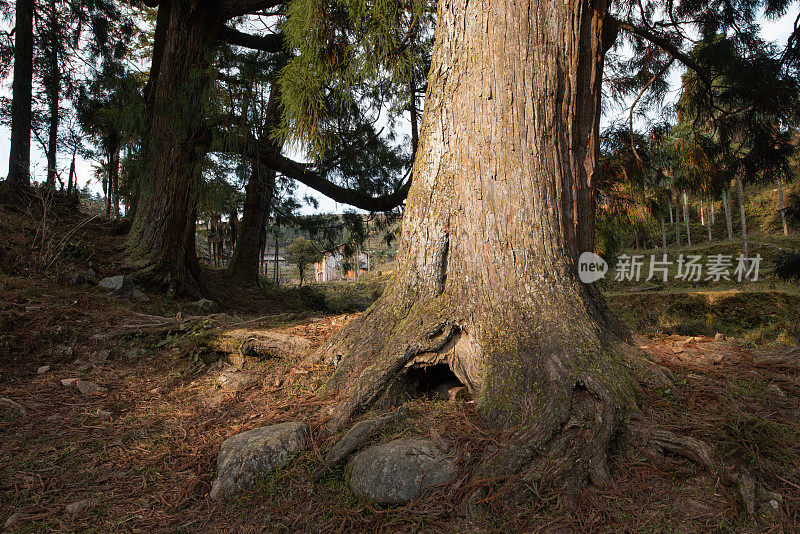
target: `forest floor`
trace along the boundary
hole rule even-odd
[[[674,388],[639,391],[639,405],[650,418],[673,431],[705,440],[725,464],[747,467],[760,487],[781,496],[761,503],[753,517],[745,514],[735,490],[681,456],[655,456],[631,446],[621,447],[613,455],[612,484],[603,490],[588,488],[578,498],[575,510],[561,510],[555,493],[541,493],[521,503],[496,492],[485,499],[491,513],[467,523],[464,512],[465,484],[440,489],[404,506],[375,506],[356,497],[348,489],[346,468],[331,471],[316,482],[312,475],[325,451],[336,438],[315,430],[309,447],[288,464],[237,497],[215,502],[208,497],[221,442],[240,431],[280,422],[304,420],[319,430],[329,401],[319,394],[331,371],[328,366],[302,367],[295,358],[249,359],[236,363],[258,377],[246,388],[231,394],[219,388],[218,376],[236,362],[213,349],[213,339],[236,327],[268,328],[305,337],[317,347],[355,316],[348,308],[362,308],[380,292],[370,284],[337,289],[334,298],[315,289],[241,291],[226,285],[219,273],[207,272],[212,288],[221,295],[222,312],[197,319],[189,304],[150,294],[148,303],[121,299],[92,286],[73,287],[66,279],[70,267],[93,267],[101,277],[117,274],[121,239],[106,222],[95,220],[75,231],[57,261],[63,268],[46,267],[36,224],[0,206],[0,294],[0,399],[0,431],[0,525],[12,532],[69,531],[117,532],[275,531],[310,532],[439,531],[652,532],[799,532],[800,524],[800,351],[797,347],[800,295],[789,289],[757,287],[744,297],[733,289],[691,288],[676,292],[610,291],[609,303],[637,332],[636,343],[675,375]],[[440,401],[432,394],[409,399],[410,416],[386,430],[379,439],[436,433],[460,454],[457,468],[465,473],[484,448],[503,437],[484,428],[470,401]],[[106,388],[88,396],[61,381],[77,378]],[[75,228],[81,221],[65,219],[61,228]],[[165,326],[150,327],[154,316],[163,317]]]

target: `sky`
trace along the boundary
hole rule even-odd
[[[797,5],[793,5],[791,10],[782,18],[772,21],[766,20],[762,21],[761,37],[766,40],[780,43],[784,43],[792,31],[794,22],[800,9]],[[308,205],[301,209],[303,214],[320,213],[339,213],[351,207],[336,202],[321,195],[304,185],[298,183],[297,192],[298,199],[307,195],[316,198],[319,204],[317,210]],[[83,187],[88,181],[91,189],[96,192],[102,192],[101,186],[93,177],[93,168],[98,162],[79,158],[76,165],[79,187]],[[35,138],[32,141],[31,164],[31,172],[34,180],[41,181],[46,173],[46,159]],[[8,127],[0,125],[0,177],[4,178],[8,172],[9,147],[10,131]],[[627,111],[619,107],[610,106],[602,122],[606,123]],[[672,75],[671,84],[675,91],[672,95],[673,100],[677,98],[677,88],[679,84],[682,70],[676,69]],[[59,158],[58,166],[65,177],[70,163],[69,156],[62,154]],[[10,97],[10,79],[7,79],[0,90],[0,94]],[[405,122],[407,131],[401,130],[401,135],[410,135],[410,126]]]

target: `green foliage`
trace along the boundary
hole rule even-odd
[[[279,138],[306,148],[308,157],[316,161],[322,161],[344,131],[357,131],[374,122],[385,103],[390,105],[389,121],[410,108],[419,109],[417,102],[424,88],[433,40],[434,4],[428,0],[365,2],[361,0],[292,0],[289,4],[283,30],[288,42],[288,48],[297,52],[282,70],[279,81],[284,97],[284,116]]]
[[[321,255],[319,250],[311,241],[301,235],[290,245],[286,249],[287,260],[291,263],[295,264],[298,270],[301,286],[305,277],[305,272],[308,266],[316,262],[320,259]]]
[[[790,279],[800,280],[800,252],[784,252],[776,259],[774,273],[780,278],[784,280],[792,280]]]

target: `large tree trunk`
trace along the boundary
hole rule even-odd
[[[56,175],[57,171],[56,166],[58,130],[60,119],[60,106],[61,72],[59,66],[59,37],[58,16],[55,1],[50,1],[50,14],[48,43],[46,53],[47,57],[48,71],[45,81],[47,98],[49,107],[49,134],[47,150],[47,166],[46,185],[51,188],[55,188]]]
[[[196,0],[170,0],[161,3],[158,10],[151,75],[146,89],[149,122],[145,151],[145,174],[150,183],[143,184],[128,243],[130,265],[147,284],[168,289],[172,293],[194,292],[201,288],[199,266],[193,246],[195,233],[195,189],[210,140],[204,111],[210,85],[208,66],[216,36],[222,23],[213,3]]]
[[[32,114],[33,30],[34,0],[17,0],[15,16],[14,51],[14,64],[12,88],[11,123],[11,133],[9,157],[9,172],[6,184],[9,191],[16,193],[30,186],[30,145]]]
[[[623,363],[625,329],[608,313],[599,291],[578,281],[576,266],[580,253],[594,250],[594,186],[596,178],[604,40],[612,37],[605,24],[605,3],[575,0],[475,1],[439,2],[437,36],[412,185],[406,208],[396,277],[377,303],[311,357],[339,364],[327,388],[339,396],[328,425],[335,430],[380,399],[412,367],[444,362],[466,386],[487,426],[520,428],[496,457],[485,464],[493,473],[542,474],[547,482],[575,490],[588,480],[601,485],[608,480],[607,449],[615,430],[632,402],[632,382]]]
[[[270,201],[275,184],[276,171],[261,164],[256,157],[252,164],[252,171],[247,185],[244,209],[242,219],[238,227],[238,235],[228,268],[228,275],[235,281],[246,284],[257,285],[259,270],[262,231],[271,208]]]

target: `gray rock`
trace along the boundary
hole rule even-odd
[[[90,269],[75,269],[68,273],[67,278],[69,283],[74,286],[78,286],[90,284],[95,284],[97,276],[94,270]]]
[[[141,302],[145,302],[151,300],[143,292],[136,287],[132,279],[124,275],[116,275],[118,276],[108,277],[101,280],[98,285],[102,288],[111,291],[111,294],[124,298],[131,298]]]
[[[137,288],[134,288],[131,293],[129,298],[131,298],[139,302],[149,302],[150,298],[145,294]]]
[[[72,347],[65,345],[56,345],[53,351],[55,355],[66,357],[72,357],[74,354],[74,350]]]
[[[93,499],[85,499],[70,504],[65,507],[65,513],[72,515],[77,514],[89,508],[94,505],[96,501]]]
[[[61,385],[68,388],[74,386],[78,380],[77,378],[65,378],[60,381]]]
[[[366,445],[388,425],[405,418],[409,412],[408,406],[404,404],[394,412],[390,414],[372,418],[359,422],[346,432],[344,436],[328,451],[323,460],[325,466],[330,467],[334,466],[339,463],[343,463],[350,455]],[[315,473],[318,478],[324,472],[324,467]]]
[[[252,487],[258,477],[266,475],[285,464],[290,454],[304,448],[306,438],[310,430],[306,423],[298,422],[288,422],[250,430],[233,436],[222,443],[217,463],[217,477],[213,482],[210,494],[211,498],[227,495]]]
[[[716,333],[714,337],[714,340],[717,341],[722,341],[726,339],[725,335],[721,333]]]
[[[430,487],[444,484],[451,480],[455,472],[455,460],[438,449],[431,440],[415,438],[401,438],[391,442],[371,447],[356,455],[351,462],[350,487],[354,494],[380,504],[403,504],[415,499]]]
[[[6,520],[3,525],[3,529],[11,529],[16,526],[22,516],[21,512],[18,511],[11,514]]]
[[[769,390],[773,393],[782,398],[786,398],[786,393],[776,384],[775,383],[771,383],[768,387]]]
[[[455,401],[465,400],[467,394],[466,389],[460,382],[445,382],[438,386],[435,391],[438,397],[444,400],[456,402]]]
[[[16,402],[8,398],[0,398],[0,405],[5,406],[15,412],[20,416],[24,416],[27,415],[27,410],[23,406]]]
[[[217,385],[221,387],[224,391],[231,392],[236,392],[245,390],[253,386],[259,382],[259,377],[254,373],[244,371],[228,370],[222,372],[217,379]]]
[[[44,374],[50,371],[51,370],[51,366],[47,365],[43,365],[45,366],[40,366],[37,370],[37,374]]]
[[[202,298],[189,304],[195,308],[202,313],[213,313],[219,309],[218,305],[214,301]]]
[[[122,296],[129,296],[133,291],[135,285],[132,279],[123,275],[118,275],[116,276],[103,278],[98,284],[100,288],[112,291],[115,295]]]
[[[75,384],[79,391],[84,395],[88,396],[101,395],[107,393],[107,388],[100,386],[93,382],[81,380],[77,380]]]

